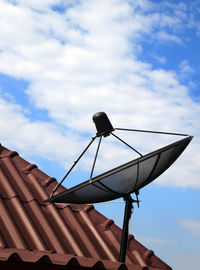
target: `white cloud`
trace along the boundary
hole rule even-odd
[[[166,42],[166,41],[170,43],[171,42],[177,43],[178,44],[182,44],[182,42],[181,38],[180,38],[176,35],[167,33],[166,31],[161,31],[156,34],[156,38],[160,41]]]
[[[16,104],[9,103],[4,100],[0,96],[0,114],[4,116],[0,118],[1,142],[4,146],[8,147],[15,146],[15,150],[19,150],[22,155],[29,157],[38,156],[50,160],[57,160],[62,165],[68,161],[68,158],[72,159],[74,156],[79,154],[79,149],[84,146],[84,140],[79,137],[75,134],[68,132],[62,135],[60,130],[58,126],[49,123],[38,121],[31,121],[26,117],[24,115],[23,108]]]
[[[27,2],[26,0],[10,0],[6,1],[9,2],[14,5],[25,6],[29,7],[30,8],[38,10],[38,11],[45,10],[53,5],[57,4],[59,2],[56,0],[51,0],[37,1],[31,0]]]
[[[179,70],[181,71],[179,71],[181,76],[183,77],[187,77],[191,75],[193,72],[194,74],[194,69],[190,66],[188,61],[186,60],[182,60],[179,65]]]
[[[152,57],[158,62],[162,64],[165,64],[166,62],[166,57],[162,56],[159,56],[155,54],[152,54]]]
[[[137,236],[137,239],[143,243],[148,246],[157,245],[161,245],[174,244],[175,242],[175,240],[174,239],[160,238],[156,237],[142,236]]]
[[[185,230],[186,230],[186,232],[193,236],[195,236],[200,237],[200,220],[198,219],[188,218],[184,218],[180,220],[179,219],[179,223],[181,227]]]
[[[61,2],[55,0],[41,1],[21,1],[13,5],[6,1],[1,1],[0,6],[0,72],[19,78],[27,79],[30,83],[26,93],[36,108],[46,110],[54,123],[31,122],[16,105],[6,103],[1,99],[2,108],[7,112],[1,120],[1,127],[7,140],[14,145],[14,141],[23,151],[32,151],[44,157],[52,156],[51,143],[57,138],[56,146],[57,152],[53,157],[58,161],[65,160],[72,157],[72,150],[76,153],[79,147],[86,145],[86,140],[80,135],[84,132],[93,133],[91,117],[96,111],[106,111],[116,126],[183,132],[199,136],[198,129],[198,121],[200,114],[200,106],[189,97],[187,88],[179,83],[177,73],[160,69],[154,70],[149,63],[142,62],[139,58],[141,47],[140,42],[144,37],[152,42],[159,38],[166,41],[179,44],[183,43],[178,31],[185,27],[186,15],[185,6],[181,5],[176,6],[172,15],[159,10],[155,12],[155,5],[148,1],[135,1],[132,5],[128,1],[114,0],[103,1],[97,0],[92,0],[77,2],[66,9],[64,13],[60,14],[51,10],[51,6]],[[197,176],[199,157],[198,151],[199,146],[196,142],[185,156],[186,160],[191,162],[192,166],[186,165],[184,160],[179,164],[179,168],[185,174],[192,174],[193,183],[188,178],[184,178],[184,186],[190,186],[199,187]],[[107,165],[120,148],[113,144],[106,147],[113,156],[102,154],[100,162],[100,168],[105,167],[105,160]],[[155,140],[152,136],[143,142],[142,150],[153,150],[161,144],[161,139]],[[176,181],[162,179],[161,184],[182,185],[176,169],[173,170]],[[182,62],[182,70],[188,69],[187,62]],[[41,128],[44,134],[48,134],[48,138],[39,136]],[[15,137],[11,131],[19,128],[19,132]],[[62,145],[69,147],[70,151],[64,152]],[[133,142],[139,144],[139,138],[137,134]],[[65,135],[61,133],[60,125],[66,130]],[[8,128],[6,114],[10,120],[11,124]],[[126,151],[121,149],[123,157],[126,156]],[[17,121],[11,121],[15,117]]]

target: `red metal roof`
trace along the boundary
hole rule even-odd
[[[69,266],[74,263],[82,267],[102,267],[108,269],[131,269],[135,270],[144,269],[172,269],[153,254],[152,250],[148,250],[137,241],[130,234],[126,261],[126,265],[118,262],[121,234],[121,229],[115,225],[113,221],[105,217],[93,208],[93,206],[75,205],[59,205],[44,203],[51,193],[57,182],[55,179],[48,176],[38,169],[37,166],[29,163],[20,157],[17,152],[11,151],[0,145],[0,261],[4,261],[17,260],[25,262],[37,262],[43,260],[48,264],[61,265],[65,265]],[[58,193],[66,189],[61,186],[57,192]]]

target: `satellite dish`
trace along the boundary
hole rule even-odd
[[[138,158],[106,172],[80,184],[65,191],[53,197],[49,198],[49,202],[63,203],[78,204],[90,204],[113,200],[138,191],[139,190],[151,182],[159,176],[171,166],[184,150],[189,143],[193,137],[188,137],[178,141],[160,149],[150,153],[142,157]]]
[[[96,127],[96,136],[91,139],[91,141],[54,189],[50,197],[45,202],[73,204],[91,204],[109,201],[122,197],[124,198],[126,204],[125,209],[123,229],[121,244],[120,257],[118,261],[125,262],[126,252],[128,237],[128,225],[132,211],[131,212],[133,202],[137,202],[139,207],[139,202],[138,198],[139,190],[154,180],[170,167],[181,154],[190,142],[193,137],[186,134],[173,133],[153,131],[117,128],[114,129],[107,116],[104,112],[98,112],[92,117]],[[93,177],[93,173],[100,146],[102,138],[107,136],[111,135],[125,144],[137,153],[140,157],[136,159],[117,167],[95,177]],[[143,132],[185,136],[187,137],[143,156],[142,154],[123,140],[113,133],[116,130]],[[97,137],[99,137],[99,141],[96,152],[90,176],[88,180],[65,191],[53,196],[58,188],[90,146]],[[135,193],[137,200],[133,200],[129,194]]]

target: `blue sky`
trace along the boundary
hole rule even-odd
[[[114,127],[156,130],[191,134],[195,137],[183,154],[169,170],[148,186],[141,190],[141,208],[135,209],[130,226],[130,231],[141,242],[174,268],[180,270],[197,268],[200,254],[200,210],[200,190],[199,172],[200,154],[199,138],[200,98],[199,83],[200,61],[199,47],[200,43],[200,6],[199,1],[94,0],[76,1],[47,0],[43,1],[33,0],[1,0],[0,5],[0,125],[0,140],[3,145],[17,152],[31,162],[36,163],[43,171],[59,180],[84,148],[95,133],[91,115],[99,111],[106,111]],[[96,174],[136,157],[133,153],[108,137],[103,143],[97,163]],[[134,147],[145,154],[178,139],[166,136],[119,133]],[[87,179],[95,150],[95,145],[64,184],[68,187]],[[111,203],[94,206],[121,227],[124,203]]]

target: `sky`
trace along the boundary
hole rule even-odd
[[[200,250],[200,183],[199,179],[200,149],[199,141],[200,95],[199,85],[200,59],[200,4],[198,0],[185,1],[127,0],[16,0],[0,0],[0,143],[6,147],[17,152],[30,162],[37,164],[40,169],[59,180],[78,157],[95,133],[92,117],[96,112],[105,111],[114,127],[184,133],[194,136],[193,140],[177,161],[161,176],[140,191],[140,209],[135,206],[130,225],[130,232],[139,241],[176,270],[197,269],[199,264]],[[109,136],[103,140],[94,173],[98,174],[137,157],[135,153]],[[144,155],[182,137],[117,131],[118,135]],[[67,188],[88,179],[97,144],[95,142],[64,184]],[[124,203],[120,201],[94,206],[121,227],[122,226]]]

